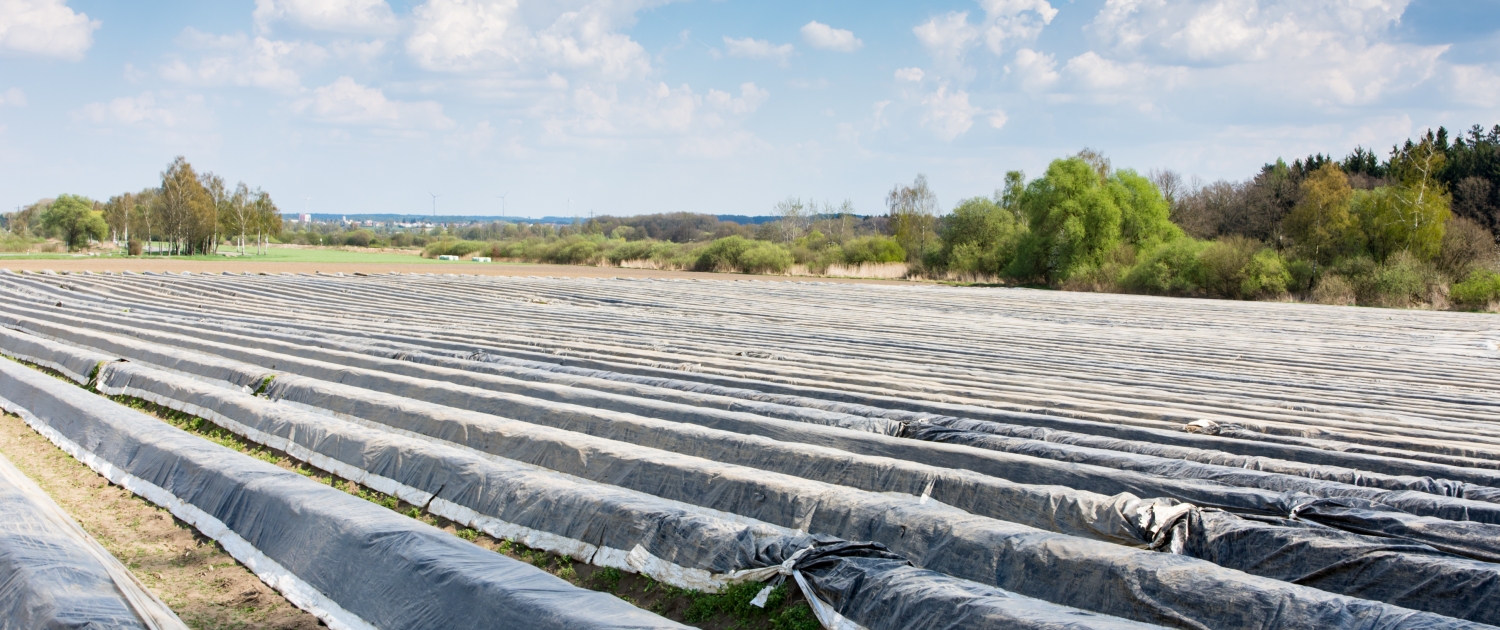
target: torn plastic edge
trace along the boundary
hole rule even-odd
[[[283,452],[314,467],[420,507],[437,516],[466,525],[496,538],[514,540],[529,547],[567,556],[578,561],[601,567],[609,567],[647,575],[661,582],[677,587],[715,593],[727,586],[746,580],[733,578],[734,574],[714,574],[706,570],[681,566],[653,556],[638,544],[636,548],[645,556],[632,561],[638,554],[596,545],[559,535],[518,525],[482,514],[470,508],[436,497],[432,494],[325,456],[284,438],[259,431],[208,409],[151,392],[127,386],[116,388],[105,385],[102,375],[95,387],[102,394],[131,396],[206,419],[248,440]]]
[[[832,607],[818,598],[815,591],[807,582],[801,571],[795,568],[800,559],[818,545],[813,544],[796,551],[781,564],[753,569],[735,571],[727,576],[738,582],[759,581],[776,578],[752,598],[751,605],[764,609],[770,593],[788,575],[792,576],[819,622],[827,630],[865,630],[864,627],[842,616]],[[638,552],[644,555],[649,555],[644,548],[637,546],[632,556]]]
[[[32,428],[62,450],[110,481],[153,503],[166,509],[176,517],[192,525],[203,534],[219,543],[229,554],[248,568],[265,583],[280,593],[295,606],[314,615],[334,630],[379,630],[357,615],[345,609],[272,559],[266,556],[222,522],[193,505],[186,503],[162,488],[128,473],[83,448],[22,407],[0,396],[0,409],[18,415]]]

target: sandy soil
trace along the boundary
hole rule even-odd
[[[201,536],[189,525],[122,488],[115,486],[35,433],[20,418],[7,414],[0,418],[0,451],[27,475],[37,482],[51,497],[188,624],[194,629],[314,629],[322,626],[315,617],[291,605],[209,539]]]
[[[908,282],[895,280],[777,276],[564,265],[513,263],[465,263],[453,265],[385,263],[323,263],[273,262],[229,259],[223,260],[190,260],[79,258],[75,259],[0,260],[0,266],[12,270],[73,272],[134,271],[217,273],[223,272],[312,273],[318,272],[329,273],[457,273],[496,276],[539,276],[593,278],[659,278],[758,281],[783,281],[890,284]]]

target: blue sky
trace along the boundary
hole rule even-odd
[[[1381,150],[1431,125],[1500,124],[1500,0],[984,0],[977,2],[783,2],[624,0],[252,0],[205,2],[66,0],[0,0],[0,203],[7,209],[64,191],[101,197],[150,186],[173,156],[269,192],[285,212],[426,213],[436,192],[441,214],[499,214],[526,216],[690,212],[764,215],[785,196],[853,202],[858,213],[881,214],[884,192],[924,172],[946,208],[967,197],[992,193],[1008,169],[1038,175],[1050,159],[1092,146],[1124,168],[1168,168],[1207,179],[1248,177],[1263,162],[1365,145]]]

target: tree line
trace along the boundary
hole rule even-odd
[[[176,157],[161,174],[160,186],[115,195],[102,202],[75,195],[60,195],[54,199],[45,199],[5,216],[5,225],[12,234],[24,237],[59,237],[71,250],[85,247],[92,241],[111,241],[118,245],[124,244],[130,254],[192,255],[218,252],[222,243],[228,241],[242,254],[252,247],[260,254],[282,230],[282,216],[268,193],[240,182],[230,189],[222,177],[211,172],[198,173],[184,157]]]
[[[893,235],[908,250],[911,264],[930,275],[966,274],[1061,288],[1232,298],[1301,298],[1333,303],[1442,306],[1451,301],[1480,307],[1500,299],[1500,277],[1495,276],[1495,228],[1500,225],[1500,126],[1487,131],[1477,126],[1452,141],[1444,128],[1393,147],[1384,159],[1359,146],[1341,160],[1320,155],[1268,164],[1248,180],[1204,183],[1167,171],[1140,172],[1113,168],[1108,159],[1091,150],[1053,161],[1041,177],[1030,181],[1019,171],[1011,172],[993,196],[962,200],[948,216],[935,216],[936,200],[924,178],[892,190],[887,200]]]

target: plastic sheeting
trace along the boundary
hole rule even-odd
[[[478,347],[493,352],[552,362],[610,369],[625,373],[697,380],[699,385],[718,383],[734,386],[760,388],[763,396],[775,396],[777,391],[825,398],[825,404],[869,403],[884,407],[887,414],[910,414],[909,409],[1034,425],[1042,428],[1067,429],[1170,444],[1193,445],[1238,453],[1349,467],[1397,475],[1426,476],[1500,486],[1500,474],[1492,470],[1476,470],[1401,458],[1412,454],[1391,450],[1396,457],[1339,452],[1345,446],[1333,443],[1307,445],[1255,443],[1218,437],[1046,415],[878,395],[867,392],[830,390],[826,387],[797,385],[732,377],[721,374],[695,374],[587,357],[557,356],[512,347],[496,349],[467,340],[456,344],[445,340],[453,335],[426,331],[422,343],[469,350]],[[67,302],[74,303],[79,291],[102,295],[115,292],[113,285],[98,285],[99,291],[74,286],[66,291],[31,282],[25,286],[67,297]],[[184,289],[197,300],[217,296],[217,288],[188,288],[186,280],[174,284],[173,294]],[[257,287],[239,285],[234,290],[261,296],[275,296],[286,285]],[[315,305],[326,285],[297,288],[296,297]],[[1500,468],[1500,462],[1438,457],[1439,461]],[[280,323],[244,317],[232,318],[265,326],[310,327],[293,321]],[[313,329],[346,326],[347,315],[340,313]],[[358,335],[373,339],[407,340],[402,336],[359,330]],[[349,285],[337,288],[339,293],[367,294],[372,288],[367,286]],[[172,309],[143,305],[142,310],[172,315]],[[383,309],[393,300],[381,299]]]
[[[1194,555],[1213,558],[1221,565],[1277,577],[1356,596],[1371,591],[1395,598],[1387,601],[1419,609],[1461,612],[1469,616],[1473,607],[1449,606],[1460,600],[1430,596],[1469,587],[1469,600],[1486,602],[1500,581],[1474,589],[1495,573],[1496,566],[1441,555],[1422,545],[1340,534],[1325,528],[1289,527],[1286,522],[1237,524],[1238,530],[1257,530],[1257,538],[1215,535],[1202,529],[1172,527],[1174,520],[1186,512],[1169,503],[1142,501],[1130,495],[1107,497],[1056,488],[1020,486],[961,472],[865,462],[856,457],[788,444],[762,444],[735,434],[729,436],[659,424],[646,424],[630,433],[630,441],[650,446],[696,445],[698,455],[819,479],[819,471],[840,470],[837,482],[868,488],[878,484],[916,494],[930,495],[973,512],[1062,532],[1120,543],[1194,550]],[[270,387],[270,396],[283,396],[291,392],[298,403],[313,400],[294,392],[340,387],[285,376]],[[1299,549],[1318,546],[1328,551],[1323,555],[1303,554],[1300,561],[1270,567],[1259,562],[1259,558],[1275,549]],[[1427,587],[1395,595],[1370,586],[1391,579],[1422,584]],[[615,431],[634,421],[615,413],[604,426]],[[1204,543],[1187,545],[1187,538],[1207,538],[1215,548],[1212,554],[1198,550]],[[358,382],[361,372],[342,368],[337,371],[346,382]],[[459,392],[455,387],[433,382],[429,387]],[[728,438],[729,444],[718,450],[704,449]],[[667,444],[663,435],[688,431]],[[404,393],[415,388],[403,381],[398,389]],[[566,407],[551,405],[552,412],[568,413]],[[377,388],[397,391],[388,381]],[[500,396],[486,392],[469,392],[476,396]],[[361,396],[357,391],[345,395],[349,400]],[[857,474],[862,466],[870,471],[866,476]],[[111,373],[122,373],[125,368],[111,368]],[[567,423],[577,429],[578,419]]]
[[[1325,497],[1352,496],[1381,502],[1415,514],[1500,524],[1500,508],[1461,502],[1434,500],[1422,494],[1500,502],[1500,489],[1462,482],[1421,477],[1384,475],[1340,467],[1321,466],[1189,448],[1137,443],[1086,435],[929,414],[908,414],[900,421],[883,418],[888,411],[847,404],[835,410],[804,407],[809,398],[777,396],[775,402],[757,400],[756,392],[699,386],[714,391],[680,391],[684,381],[669,383],[654,379],[513,360],[478,353],[435,354],[411,343],[343,341],[266,330],[247,337],[244,330],[198,321],[196,336],[351,365],[352,356],[321,351],[316,348],[408,361],[447,368],[482,372],[511,378],[599,390],[625,397],[570,398],[570,402],[672,419],[686,412],[671,407],[639,405],[632,399],[645,398],[706,408],[719,408],[764,416],[939,441],[958,442],[929,425],[1058,443],[1058,448],[982,437],[961,442],[980,447],[1129,470],[1168,470],[1168,476],[1210,479],[1232,485],[1282,491],[1292,490]],[[399,368],[383,361],[364,361],[362,366],[421,377],[424,372]],[[1148,456],[1131,458],[1099,451],[1121,451]],[[1388,493],[1381,490],[1411,491],[1404,494]],[[464,382],[447,373],[450,382]],[[1182,462],[1157,461],[1158,456]],[[161,329],[182,331],[177,327],[165,326]],[[544,365],[566,373],[539,368]]]
[[[740,579],[734,574],[761,567],[782,565],[804,548],[817,545],[822,562],[808,570],[796,561],[787,568],[801,570],[815,597],[832,598],[834,612],[869,628],[902,627],[897,620],[870,614],[881,606],[899,608],[908,616],[941,616],[955,597],[931,598],[926,593],[944,589],[972,593],[977,601],[966,605],[982,615],[970,628],[1141,627],[1134,623],[1060,606],[920,569],[903,570],[901,583],[885,580],[854,582],[838,577],[825,579],[824,574],[844,575],[838,541],[582,480],[499,458],[483,458],[466,451],[318,416],[247,395],[210,387],[129,364],[114,364],[101,375],[98,387],[106,393],[139,397],[219,422],[259,443],[288,452],[323,469],[427,507],[430,511],[490,533],[600,566],[610,566],[644,574],[674,586],[712,591]]]
[[[277,377],[268,392],[271,397],[336,412],[340,417],[361,418],[416,435],[428,435],[487,452],[571,474],[800,529],[851,539],[880,541],[922,567],[1066,605],[1156,623],[1194,627],[1242,624],[1271,611],[1248,612],[1268,604],[1277,607],[1282,617],[1349,623],[1366,613],[1373,602],[1344,598],[1219,568],[1182,557],[1144,551],[1045,532],[1015,524],[970,515],[940,503],[910,496],[867,493],[765,471],[753,471],[477,413],[431,406],[395,396],[297,377]],[[1175,584],[1196,583],[1217,593],[1213,601],[1183,597]]]
[[[0,394],[8,411],[21,412],[50,438],[113,480],[167,508],[225,546],[238,559],[297,604],[319,615],[333,627],[476,628],[500,626],[542,628],[683,628],[606,594],[580,589],[531,566],[482,549],[436,529],[293,473],[216,445],[19,365],[0,361]]]
[[[0,455],[0,629],[15,630],[78,628],[109,628],[155,630],[186,630],[187,626],[34,483]]]
[[[505,361],[560,372],[687,391],[831,411],[906,422],[940,419],[954,415],[1029,426],[1034,429],[1075,432],[1123,439],[1102,443],[1150,454],[1159,444],[1207,450],[1206,458],[1217,458],[1230,453],[1251,457],[1269,457],[1291,462],[1376,472],[1376,475],[1351,476],[1344,472],[1290,467],[1287,474],[1320,473],[1374,487],[1453,493],[1466,489],[1457,483],[1500,485],[1500,472],[1368,454],[1337,451],[1335,444],[1312,446],[1241,441],[1220,437],[1006,410],[907,399],[799,385],[744,379],[715,374],[698,374],[583,357],[557,356],[532,351],[452,342],[428,336],[419,340],[398,335],[360,331],[361,337],[397,345],[415,341],[432,348],[458,351],[486,361]],[[265,330],[297,330],[304,334],[318,335],[328,326],[311,326],[294,322],[265,322],[255,324]],[[1473,487],[1476,499],[1493,498],[1493,488]],[[1459,458],[1466,465],[1500,465]],[[202,322],[198,325],[224,330],[223,326]],[[1430,485],[1419,480],[1425,476],[1436,481]],[[1381,479],[1384,475],[1417,479]],[[250,323],[254,318],[237,318]],[[147,308],[165,313],[170,310]]]

